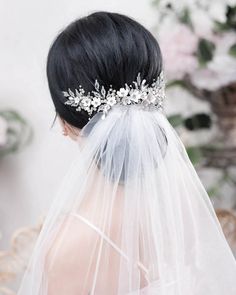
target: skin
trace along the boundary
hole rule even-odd
[[[59,120],[62,130],[62,134],[65,136],[67,136],[74,141],[77,141],[80,136],[80,129],[77,128],[73,126],[60,117],[59,116]]]

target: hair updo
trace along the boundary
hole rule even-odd
[[[104,85],[106,90],[112,85],[113,89],[119,90],[125,83],[130,84],[136,80],[138,72],[142,79],[146,79],[147,83],[152,83],[153,79],[156,79],[162,70],[162,58],[160,48],[157,41],[151,33],[136,21],[122,14],[107,12],[96,12],[74,21],[61,31],[52,44],[47,57],[47,75],[49,88],[56,112],[60,117],[73,126],[79,128],[83,128],[88,121],[89,117],[86,111],[79,112],[69,106],[64,104],[65,99],[61,91],[69,88],[74,89],[81,85],[86,92],[91,92],[94,88],[95,79],[97,79],[100,85]]]

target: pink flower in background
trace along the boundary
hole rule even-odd
[[[209,40],[210,40],[214,37],[213,30],[214,26],[214,22],[209,16],[208,12],[204,10],[197,8],[196,8],[194,12],[194,13],[191,14],[191,20],[195,34],[199,37],[201,38],[205,38]]]
[[[189,74],[193,72],[197,67],[198,63],[194,55],[197,49],[198,41],[198,37],[186,26],[182,24],[170,23],[166,24],[163,24],[159,32],[159,39],[164,61],[164,65],[166,73],[168,79],[182,79],[185,74]]]
[[[236,43],[236,36],[235,32],[232,31],[217,35],[214,42],[216,46],[216,50],[215,54],[218,55],[222,54],[226,55],[226,54],[228,55],[230,47]]]
[[[185,74],[188,74],[195,86],[213,91],[224,86],[228,85],[236,80],[236,58],[230,54],[230,49],[236,42],[236,34],[231,30],[224,32],[217,30],[215,20],[223,24],[226,20],[226,13],[228,5],[232,6],[236,5],[236,0],[208,0],[182,0],[178,1],[172,0],[160,0],[160,8],[165,7],[169,3],[173,9],[167,9],[160,19],[159,32],[159,39],[164,61],[164,66],[167,78],[171,80],[184,78]],[[215,50],[212,50],[213,58],[204,64],[199,64],[197,53],[200,38],[203,38],[211,42],[215,45]],[[181,23],[179,18],[184,9],[187,9],[191,25]]]
[[[7,141],[7,131],[8,125],[6,120],[0,116],[0,147],[5,145]]]

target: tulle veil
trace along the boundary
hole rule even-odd
[[[60,189],[51,206],[19,288],[17,295],[123,295],[127,294],[164,295],[236,295],[236,262],[224,236],[210,200],[189,159],[182,142],[162,111],[158,110],[144,110],[137,105],[127,106],[115,105],[103,121],[100,112],[96,114],[81,131],[78,153],[74,155],[72,165],[61,185]]]

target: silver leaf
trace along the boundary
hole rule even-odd
[[[98,80],[96,78],[95,83],[95,88],[98,92],[99,91],[99,87],[100,87]]]
[[[66,91],[62,91],[63,95],[66,97],[70,96],[68,95],[70,94]]]
[[[75,97],[74,93],[72,92],[70,88],[68,90],[70,95],[73,97]]]
[[[106,95],[106,91],[104,87],[105,86],[102,86],[101,90],[101,94],[103,95],[104,98]]]

